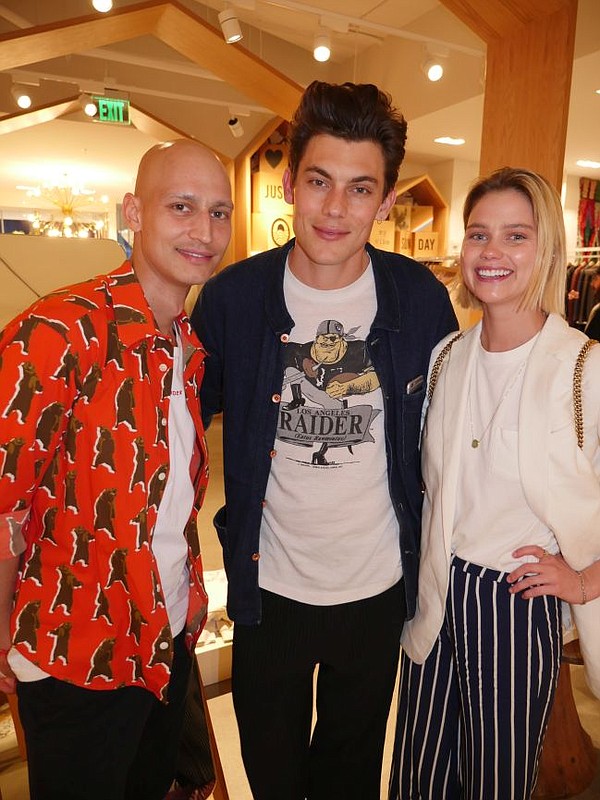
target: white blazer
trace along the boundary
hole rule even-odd
[[[550,314],[531,352],[524,379],[519,411],[518,463],[525,496],[532,510],[554,534],[564,557],[572,568],[581,569],[600,558],[600,345],[592,348],[585,362],[582,394],[585,434],[583,451],[578,447],[574,423],[573,400],[573,370],[578,353],[587,337],[572,328],[558,315]],[[464,430],[464,408],[481,330],[480,322],[455,342],[442,367],[425,420],[422,445],[423,477],[425,487],[417,612],[404,628],[402,643],[407,656],[421,664],[430,652],[443,624],[448,584],[462,437],[469,434]],[[600,599],[572,607],[590,688],[600,698]],[[441,341],[432,355],[431,365],[443,346],[454,334]]]

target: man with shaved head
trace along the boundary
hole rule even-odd
[[[197,142],[182,139],[152,147],[141,159],[134,193],[123,197],[123,214],[134,234],[132,257],[114,272],[50,294],[9,323],[0,336],[0,691],[17,692],[27,749],[31,800],[162,800],[172,785],[195,644],[206,616],[207,605],[195,521],[208,479],[207,454],[198,400],[205,354],[182,308],[190,286],[204,283],[216,269],[230,239],[232,204],[228,177],[217,157]]]

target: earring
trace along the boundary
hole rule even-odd
[[[376,219],[376,221],[377,225],[381,225],[382,224],[384,220],[380,219]]]

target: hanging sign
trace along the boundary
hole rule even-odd
[[[93,100],[97,107],[97,113],[94,119],[100,122],[122,125],[130,125],[129,105],[130,106],[129,100],[99,96],[93,96]]]

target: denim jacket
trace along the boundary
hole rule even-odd
[[[287,256],[295,240],[281,248],[272,250],[231,265],[205,284],[191,318],[206,351],[205,374],[201,390],[201,406],[206,426],[214,414],[223,412],[223,450],[226,505],[217,512],[214,522],[223,550],[224,563],[228,581],[228,615],[240,624],[258,624],[261,619],[261,601],[258,580],[259,541],[263,505],[273,454],[284,373],[283,351],[294,322],[284,302],[283,278]],[[409,618],[414,614],[417,588],[422,490],[418,447],[421,407],[424,399],[429,358],[435,343],[458,326],[446,289],[428,269],[406,257],[367,247],[373,265],[378,309],[367,341],[368,352],[381,384],[384,405],[389,492],[399,523],[399,542]]]

